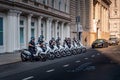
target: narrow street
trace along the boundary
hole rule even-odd
[[[0,0],[0,80],[120,80],[120,0]],[[87,53],[86,51],[87,48]]]
[[[119,46],[112,46],[112,47],[100,49],[90,49],[85,53],[80,54],[66,57],[61,58],[53,60],[51,60],[44,62],[37,61],[33,62],[19,62],[11,64],[4,65],[0,66],[0,80],[120,80],[120,65],[114,62],[114,59],[111,59],[104,55],[106,51],[106,55],[107,54],[108,54],[107,52],[111,52],[113,48],[118,49]],[[115,53],[115,49],[113,52]]]

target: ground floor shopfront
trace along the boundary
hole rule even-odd
[[[48,42],[52,37],[57,38],[57,37],[61,37],[61,43],[62,43],[65,37],[70,37],[70,27],[69,22],[62,20],[58,18],[54,18],[49,16],[50,15],[38,15],[27,13],[27,14],[20,11],[14,10],[8,10],[10,11],[3,13],[5,12],[0,12],[0,53],[7,52],[11,52],[17,50],[24,49],[22,48],[27,48],[28,42],[29,42],[31,37],[35,37],[37,43],[37,41],[39,36],[42,35],[43,35],[46,42]]]

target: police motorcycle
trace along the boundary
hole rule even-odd
[[[69,47],[65,44],[63,46],[64,48],[64,52],[67,54],[64,56],[70,56],[71,54]]]
[[[64,46],[64,50],[67,56],[71,56],[73,52],[72,50],[74,50],[72,48],[74,47],[72,46],[68,46],[65,42]]]
[[[68,39],[64,42],[66,43],[65,46],[67,48],[68,48],[71,54],[76,55],[77,53],[76,49],[78,49],[71,43],[71,39],[70,38],[66,38]]]
[[[61,45],[56,45],[58,49],[59,53],[61,56],[62,57],[66,57],[67,55],[65,51],[65,48]]]
[[[75,50],[77,55],[78,54],[81,53],[79,51],[78,44],[77,46],[76,42],[73,41],[74,50]]]
[[[21,55],[20,53],[21,59],[23,62],[29,60],[31,60],[31,53],[27,50],[29,49],[25,49],[21,50]]]
[[[37,50],[37,55],[38,55],[41,61],[46,61],[48,58],[49,53],[50,55],[50,49],[45,46],[46,43],[42,43],[39,45],[38,43],[37,48],[38,52]],[[40,47],[40,45],[41,45],[41,46]]]
[[[53,42],[49,43],[50,53],[54,55],[54,58],[60,58],[61,56],[59,50],[55,44],[56,44],[55,41],[51,41]]]
[[[34,51],[32,51],[33,53],[32,54],[30,50],[27,49],[24,49],[22,50],[20,55],[21,56],[21,59],[23,61],[31,60],[32,61],[33,58],[34,60],[42,60],[42,61],[45,61],[46,60],[46,56],[45,53],[43,53],[43,50],[40,48],[39,44],[38,44],[39,42],[36,45],[33,46],[33,48],[35,48],[35,50]],[[31,37],[31,40],[34,39],[34,37]],[[34,54],[33,54],[34,53]]]
[[[58,49],[59,53],[61,56],[62,57],[66,57],[68,55],[66,55],[64,47],[61,45],[60,40],[61,40],[59,36],[56,40],[56,46]]]
[[[47,59],[52,60],[56,57],[55,56],[52,51],[48,44],[49,43],[45,43],[46,51],[45,51],[47,58]]]
[[[73,55],[75,55],[79,52],[77,52],[77,47],[75,47],[72,43],[70,49]]]
[[[77,42],[78,41],[73,41],[73,46],[74,46],[77,53],[78,54],[80,54],[82,51],[82,49]]]
[[[41,36],[38,38],[38,43],[42,45],[41,48],[39,45],[38,47],[39,51],[39,55],[41,59],[45,59],[53,60],[54,59],[54,55],[50,53],[51,50],[48,44],[49,43],[44,42],[43,38],[44,40],[44,36],[43,35],[39,35]],[[44,58],[44,57],[45,57],[46,58]]]
[[[35,44],[35,38],[33,37],[31,37],[31,39],[29,43],[28,49],[23,49],[21,52],[20,57],[21,55],[21,60],[24,61],[31,60],[31,61],[35,60],[39,60],[38,51],[37,46]]]
[[[21,55],[21,60],[23,61],[27,61],[32,59],[32,56],[30,55],[32,55],[30,51],[27,49],[23,49],[21,52],[20,57]],[[36,45],[35,48],[35,54],[33,54],[34,61],[35,60],[40,60],[40,57],[38,55],[39,52],[37,51],[39,51]]]
[[[85,53],[87,50],[85,46],[80,42],[79,44],[81,49],[82,49],[82,53]]]

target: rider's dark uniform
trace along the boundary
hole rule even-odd
[[[32,39],[29,43],[30,44],[33,46],[28,46],[28,50],[29,50],[31,54],[31,57],[33,60],[34,56],[32,55],[36,53],[35,48],[35,43]]]
[[[59,44],[60,46],[60,41],[59,37],[56,41],[56,44],[58,48],[60,48]]]

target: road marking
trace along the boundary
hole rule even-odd
[[[34,76],[32,76],[28,77],[21,80],[29,80],[34,78]]]
[[[100,53],[97,53],[97,55],[100,55]]]
[[[51,69],[49,70],[45,71],[48,73],[55,71],[55,69]]]
[[[64,67],[68,67],[70,65],[68,64],[64,65],[62,66]]]
[[[77,60],[79,61],[75,61],[76,63],[80,63],[82,61]]]
[[[86,60],[89,58],[84,58]]]
[[[96,56],[94,55],[90,56],[93,58]]]

